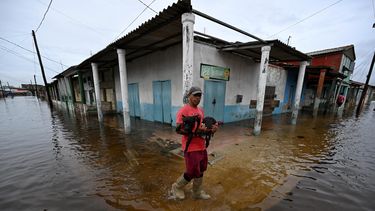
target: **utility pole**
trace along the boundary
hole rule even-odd
[[[43,78],[45,86],[46,91],[49,104],[52,109],[53,107],[52,101],[48,87],[47,81],[45,75],[43,66],[39,50],[37,43],[37,42],[34,30],[32,30],[32,34],[33,36],[34,42],[36,49],[40,65]]]
[[[357,107],[356,114],[357,118],[360,114],[361,113],[364,102],[365,97],[368,89],[368,84],[371,77],[372,71],[374,65],[375,59],[375,51],[374,53],[370,67],[367,77],[363,92],[362,92],[360,100],[358,105]]]
[[[289,46],[290,41],[291,37],[292,36],[288,36],[287,45]]]
[[[10,87],[9,82],[7,82],[8,87],[10,94],[12,97],[13,99],[13,94]]]
[[[36,94],[37,98],[39,98],[38,87],[37,89],[36,75],[34,75],[35,89]]]
[[[2,96],[4,99],[5,101],[5,96],[3,87],[0,79],[0,85],[2,92]]]
[[[36,92],[35,94],[35,89],[33,89],[33,86],[31,78],[30,81],[30,86],[29,84],[28,88],[32,93],[33,96],[35,96]]]

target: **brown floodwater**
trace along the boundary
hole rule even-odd
[[[123,133],[121,116],[116,115],[106,116],[103,124],[99,124],[95,115],[84,116],[78,113],[69,112],[62,108],[56,108],[51,112],[46,102],[30,97],[16,97],[12,99],[0,100],[0,210],[7,210],[374,210],[375,180],[375,117],[374,104],[369,105],[358,119],[351,113],[343,116],[329,115],[313,118],[308,114],[301,113],[296,126],[289,124],[290,115],[282,115],[264,118],[261,137],[251,136],[250,126],[252,122],[246,121],[224,125],[213,139],[209,151],[224,157],[209,167],[205,177],[205,189],[212,197],[211,201],[191,200],[190,185],[186,189],[187,198],[182,201],[170,200],[168,192],[172,183],[182,173],[184,166],[183,160],[168,152],[179,146],[179,137],[170,126],[151,122],[132,119],[132,132],[129,136]]]

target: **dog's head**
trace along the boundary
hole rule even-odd
[[[215,125],[217,123],[216,119],[215,119],[212,117],[208,116],[204,118],[202,122],[203,122],[208,129],[212,129],[213,125]]]
[[[183,116],[183,130],[187,132],[192,132],[197,122],[199,125],[200,121],[200,120],[199,116],[195,115],[197,116]]]

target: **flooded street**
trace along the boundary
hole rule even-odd
[[[162,124],[132,119],[132,132],[129,136],[123,133],[121,116],[106,116],[103,125],[98,124],[96,115],[86,116],[69,112],[58,108],[51,112],[47,103],[32,97],[17,97],[0,101],[0,210],[375,210],[375,179],[375,119],[374,102],[357,118],[351,114],[341,117],[325,115],[314,119],[309,114],[300,114],[296,127],[288,123],[290,118],[287,114],[263,119],[262,134],[258,137],[251,136],[249,126],[253,121],[225,124],[213,139],[208,152],[216,152],[225,157],[209,167],[205,177],[205,189],[212,197],[211,201],[191,200],[190,186],[186,189],[187,199],[183,201],[168,200],[168,192],[171,185],[184,170],[184,161],[168,151],[178,147],[180,137],[174,133],[174,128]]]

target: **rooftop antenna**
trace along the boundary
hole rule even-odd
[[[62,71],[64,71],[64,69],[61,59],[60,62],[60,66],[61,64]]]
[[[289,46],[290,41],[291,37],[290,35],[288,36],[287,45]]]

